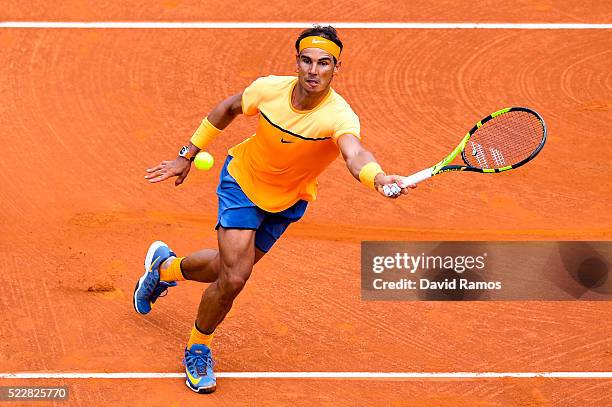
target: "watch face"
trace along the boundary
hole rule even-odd
[[[185,157],[189,151],[189,147],[185,146],[183,146],[180,151],[178,156]]]

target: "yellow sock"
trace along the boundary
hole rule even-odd
[[[214,333],[208,334],[208,335],[201,332],[197,329],[195,325],[194,325],[191,331],[191,334],[187,346],[188,349],[194,344],[203,344],[210,348],[213,340]]]
[[[160,267],[160,280],[168,282],[175,281],[181,281],[186,280],[181,271],[181,261],[186,257],[177,257],[172,259],[169,265],[165,266],[166,262]]]

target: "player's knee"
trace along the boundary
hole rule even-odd
[[[239,275],[230,274],[222,278],[219,279],[219,288],[221,292],[222,298],[227,301],[231,301],[241,292],[244,287],[246,283],[247,279]]]

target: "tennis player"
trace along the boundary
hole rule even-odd
[[[297,76],[268,76],[257,79],[242,92],[225,99],[212,110],[174,160],[163,162],[147,171],[146,179],[155,184],[176,176],[175,185],[180,185],[189,174],[192,160],[199,151],[204,149],[240,114],[259,115],[255,134],[230,149],[221,171],[218,192],[218,250],[207,249],[180,258],[163,242],[155,242],[150,246],[145,261],[145,272],[136,285],[134,293],[134,307],[138,313],[147,314],[158,297],[182,279],[210,283],[204,292],[185,352],[184,360],[187,386],[197,393],[211,393],[216,388],[211,347],[214,331],[223,320],[251,274],[254,265],[268,252],[290,224],[299,220],[304,214],[309,202],[315,200],[317,193],[317,178],[341,152],[351,174],[371,189],[386,197],[382,188],[386,185],[394,189],[392,199],[409,192],[398,187],[400,179],[398,175],[386,175],[371,153],[362,147],[359,120],[347,102],[329,86],[342,65],[340,59],[343,44],[332,26],[315,26],[302,32],[295,43]]]

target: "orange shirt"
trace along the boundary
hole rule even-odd
[[[358,118],[346,101],[331,88],[328,94],[314,109],[306,111],[296,110],[291,103],[292,92],[297,82],[297,78],[292,76],[270,76],[257,79],[242,94],[242,112],[247,115],[259,114],[259,118],[256,133],[241,143],[234,146],[229,150],[229,154],[234,157],[227,169],[241,187],[246,195],[259,207],[270,212],[279,212],[288,208],[301,199],[311,201],[316,199],[317,191],[317,176],[340,154],[336,144],[337,138],[344,134],[353,134],[360,139],[360,126]]]

